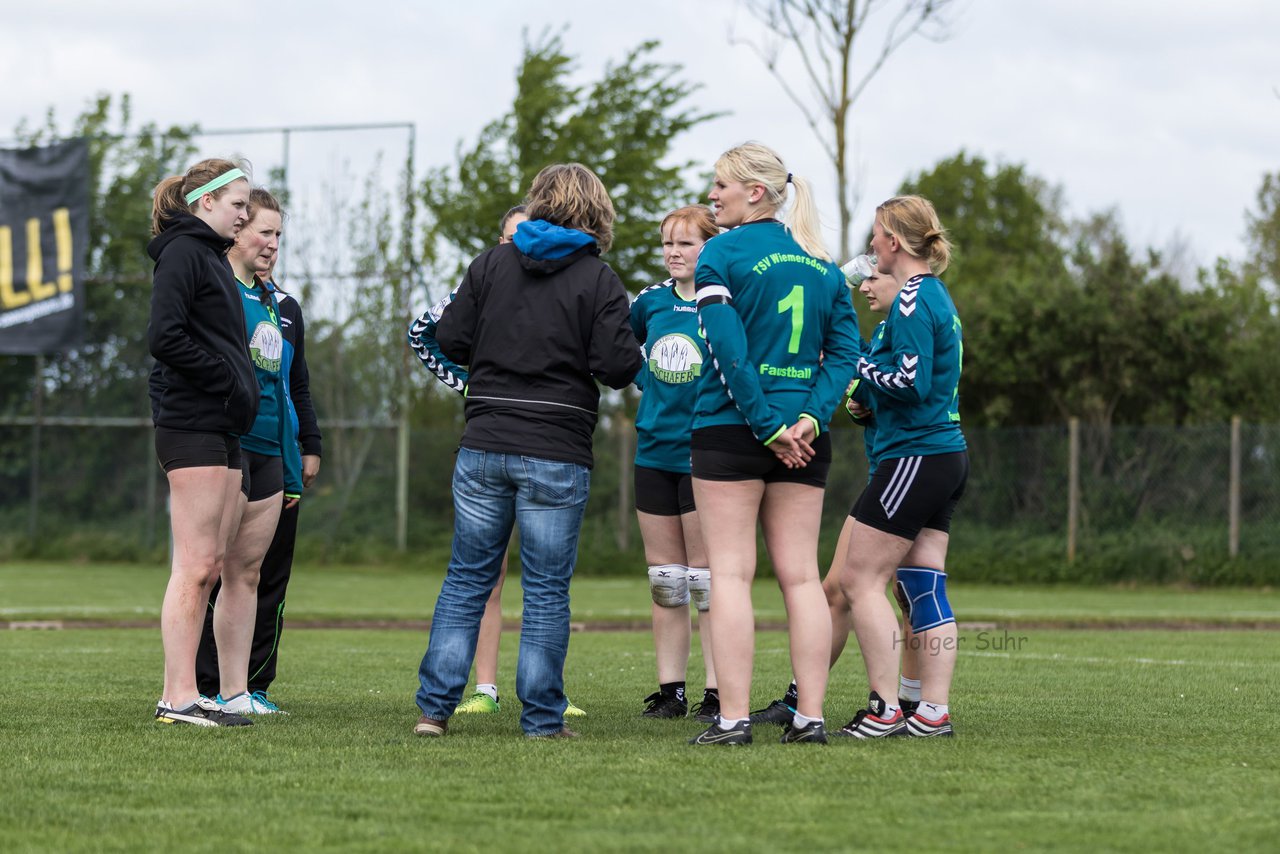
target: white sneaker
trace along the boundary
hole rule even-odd
[[[241,715],[274,714],[287,714],[267,699],[264,692],[256,692],[252,694],[245,691],[229,699],[225,699],[219,694],[216,699],[219,709],[225,712]]]

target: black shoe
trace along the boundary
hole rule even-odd
[[[645,698],[644,702],[648,704],[642,713],[642,717],[668,719],[685,717],[688,711],[688,706],[686,701],[673,695],[665,695],[660,692],[656,692]]]
[[[787,725],[780,740],[782,744],[803,743],[827,744],[828,741],[823,721],[813,721],[803,727],[798,728],[791,724]]]
[[[750,721],[741,722],[730,729],[722,729],[718,719],[707,730],[690,740],[691,745],[745,745],[753,743]]]
[[[899,699],[899,704],[905,717],[908,718],[912,717],[916,712],[920,704],[921,700],[903,700]]]
[[[768,724],[780,726],[785,726],[790,724],[795,714],[796,710],[780,698],[774,701],[768,706],[762,709],[751,712],[749,719],[752,724]]]
[[[706,693],[702,701],[694,706],[689,712],[696,720],[706,723],[714,723],[720,712],[720,701],[717,694]]]
[[[229,726],[249,726],[254,723],[245,716],[221,711],[215,702],[202,696],[184,709],[173,709],[163,702],[156,705],[155,720],[160,723],[167,724],[181,723],[206,727]]]

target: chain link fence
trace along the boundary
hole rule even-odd
[[[1133,581],[1266,584],[1280,581],[1280,425],[1240,425],[1235,432],[1236,478],[1233,474],[1233,430],[1227,424],[1186,427],[1079,427],[1073,456],[1070,427],[967,429],[972,475],[953,525],[950,570],[959,577],[992,581]],[[0,421],[0,556],[109,559],[163,559],[168,547],[167,484],[154,458],[151,423],[143,419],[56,418],[43,421],[11,417]],[[326,448],[320,480],[305,496],[298,548],[303,559],[364,563],[398,559],[441,565],[447,558],[452,525],[450,478],[460,425],[410,429],[408,469],[397,471],[398,426],[390,422],[322,422]],[[644,562],[632,506],[630,468],[635,436],[630,422],[617,416],[602,418],[596,436],[593,484],[582,541],[581,572],[627,571]],[[827,562],[843,519],[868,477],[860,430],[834,429],[835,458],[824,508],[822,555]],[[402,478],[408,491],[407,556],[396,551],[396,493]]]

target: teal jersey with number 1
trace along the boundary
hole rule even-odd
[[[695,275],[698,318],[713,360],[698,386],[693,428],[746,423],[759,440],[766,443],[806,413],[824,430],[852,379],[861,348],[854,311],[838,266],[806,254],[781,222],[768,220],[746,223],[709,240],[702,248]]]

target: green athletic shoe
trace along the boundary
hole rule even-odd
[[[460,703],[455,709],[455,713],[495,714],[500,711],[499,701],[482,692],[477,691]]]
[[[586,717],[587,713],[582,709],[578,707],[566,698],[568,704],[564,713],[564,717]]]

